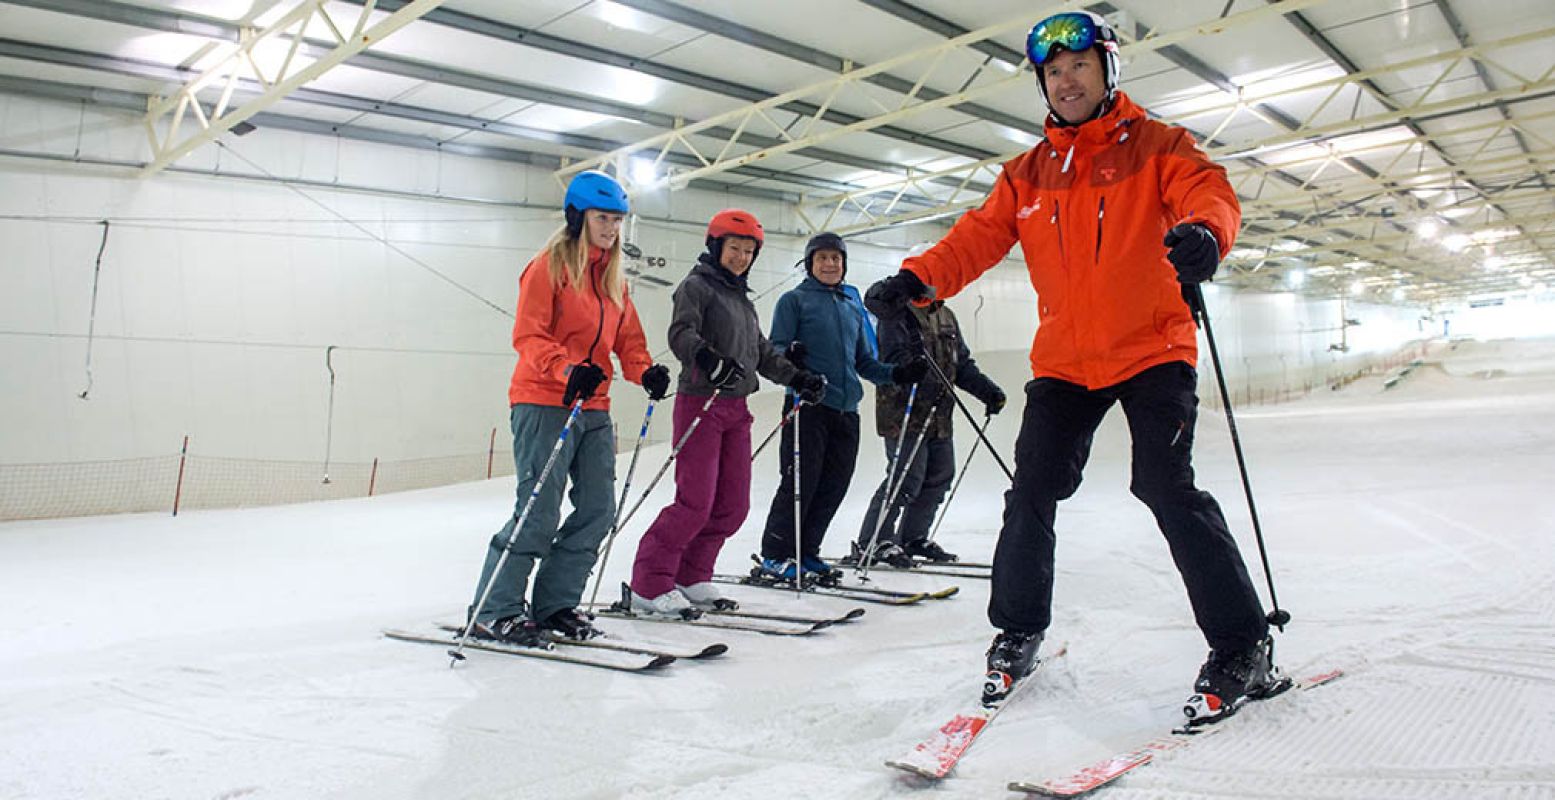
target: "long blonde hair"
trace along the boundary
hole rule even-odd
[[[589,246],[586,241],[587,231],[581,227],[577,236],[572,236],[567,226],[563,225],[550,238],[545,247],[552,286],[558,288],[570,282],[574,288],[580,288],[587,283],[585,274],[588,264]],[[626,290],[622,267],[621,239],[618,235],[609,253],[603,276],[603,292],[617,307],[622,306]]]

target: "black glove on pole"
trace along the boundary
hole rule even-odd
[[[1283,632],[1283,627],[1290,622],[1290,614],[1279,606],[1276,594],[1264,539],[1254,500],[1244,456],[1218,352],[1200,287],[1197,283],[1183,286],[1185,299],[1192,295],[1188,306],[1193,310],[1195,322],[1203,328],[1210,351],[1234,449],[1259,551],[1261,562],[1269,588],[1272,609],[1266,618]]]
[[[893,383],[904,386],[921,382],[927,376],[929,359],[922,355],[918,355],[907,361],[896,365],[892,370],[892,379]]]
[[[670,373],[667,367],[661,364],[655,364],[647,369],[641,376],[641,384],[651,400],[658,401],[663,399],[667,395],[670,384]]]
[[[745,377],[745,371],[734,359],[721,355],[710,348],[704,347],[697,351],[694,358],[696,364],[715,388],[723,390],[731,389]]]
[[[587,400],[591,398],[606,378],[604,371],[598,366],[590,362],[586,361],[571,366],[568,371],[568,377],[563,398],[564,405],[570,406],[578,399]]]
[[[788,383],[788,387],[794,390],[798,396],[804,403],[814,405],[821,402],[826,384],[825,376],[800,369]]]
[[[984,399],[986,416],[991,417],[998,414],[1005,408],[1007,402],[1007,398],[1004,392],[1000,389],[995,387],[988,397]]]
[[[786,359],[797,368],[802,369],[806,369],[807,347],[802,341],[796,341],[790,343],[785,349],[783,354]]]

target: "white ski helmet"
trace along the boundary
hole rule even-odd
[[[1102,16],[1088,11],[1058,13],[1037,23],[1029,33],[1026,46],[1027,55],[1037,74],[1037,82],[1045,102],[1052,108],[1041,67],[1058,51],[1081,52],[1095,47],[1102,58],[1106,91],[1105,103],[1111,104],[1118,86],[1121,72],[1120,45],[1117,33]]]

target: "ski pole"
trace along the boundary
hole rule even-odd
[[[753,464],[756,458],[764,449],[777,435],[781,430],[795,415],[795,410],[791,408],[783,415],[778,424],[762,441],[752,454],[751,459]]]
[[[928,426],[938,406],[938,400],[929,408],[924,427],[919,433],[897,477],[895,484],[889,488],[885,504],[882,508],[881,518],[890,509],[906,480],[907,475],[910,470],[923,443],[928,437]],[[860,559],[860,580],[867,580],[868,567],[874,562],[873,556]],[[877,523],[877,536],[880,527]],[[869,551],[873,551],[873,542]]]
[[[634,446],[616,510],[616,515],[598,567],[598,573],[590,599],[590,607],[594,607],[602,582],[604,573],[614,541],[621,527],[621,514],[626,502],[642,445],[646,437],[657,400],[649,399],[639,435]]]
[[[792,407],[793,419],[793,442],[791,450],[793,467],[795,535],[795,574],[794,583],[797,596],[802,595],[803,588],[802,557],[802,529],[803,525],[802,508],[802,494],[800,450],[800,421],[798,412],[802,403],[802,396],[796,390]]]
[[[574,403],[548,458],[534,484],[530,494],[516,520],[500,555],[463,630],[460,634],[456,648],[447,652],[452,658],[450,667],[465,659],[463,652],[465,643],[497,580],[519,534],[562,450],[572,427],[586,398],[579,397]]]
[[[949,506],[966,474],[974,454],[981,443],[981,439],[974,442],[957,477],[949,495],[945,500],[933,528],[926,540],[933,541],[938,529],[943,521]],[[988,414],[979,430],[984,430],[991,422],[992,414]]]
[[[1230,399],[1204,299],[1201,286],[1197,284],[1183,285],[1183,294],[1197,323],[1203,328],[1209,347],[1233,445],[1259,551],[1261,561],[1269,589],[1272,609],[1267,616],[1268,621],[1283,632],[1284,626],[1290,622],[1290,613],[1280,608],[1278,603],[1264,539],[1257,511]]]
[[[895,484],[896,467],[907,435],[913,408],[920,385],[920,383],[913,383],[910,388],[904,411],[901,433],[889,459],[885,485],[887,494],[882,496],[883,504],[879,507],[874,528],[866,547],[861,550],[858,563],[855,567],[855,572],[862,578],[868,571],[862,567],[871,559],[888,507],[884,502],[888,497],[891,487]]]
[[[977,427],[975,419],[955,390],[954,385],[933,358],[928,358],[928,362],[932,370],[943,384],[950,395],[967,420],[977,431],[979,439],[988,449],[1012,484],[1014,480],[1012,472],[987,437],[982,429]],[[924,353],[928,355],[926,347]]]
[[[723,392],[722,388],[716,390],[708,398],[692,421],[690,425],[675,446],[650,483],[639,497],[636,502],[620,521],[619,526],[624,528],[661,479],[699,425],[714,400]]]

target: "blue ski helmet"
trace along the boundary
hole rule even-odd
[[[564,199],[564,214],[570,236],[577,237],[581,232],[584,212],[589,209],[626,213],[630,210],[628,198],[624,189],[615,179],[600,171],[588,170],[579,173],[570,181]]]

